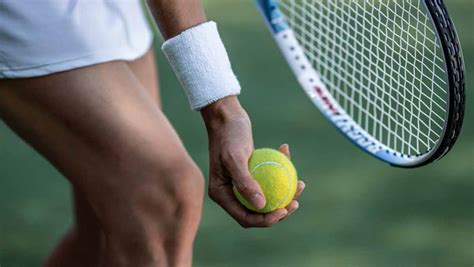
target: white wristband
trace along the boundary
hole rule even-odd
[[[225,97],[239,94],[241,89],[238,81],[234,74],[225,48],[220,38],[215,21],[210,21],[191,28],[168,40],[163,44],[162,48],[177,77],[184,89],[193,110],[198,110]]]

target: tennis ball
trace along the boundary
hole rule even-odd
[[[266,204],[262,209],[257,209],[249,204],[238,191],[234,185],[233,191],[240,203],[250,210],[261,213],[267,213],[286,206],[291,202],[296,192],[297,186],[297,173],[295,168],[291,161],[282,153],[276,150],[264,148],[255,150],[250,157],[248,167],[252,176],[260,185],[266,199]]]

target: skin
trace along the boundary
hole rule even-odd
[[[43,266],[191,266],[193,242],[199,225],[204,195],[204,177],[187,152],[173,128],[161,110],[154,55],[150,50],[146,55],[132,62],[114,61],[35,78],[10,80],[0,80],[0,117],[19,135],[54,165],[70,182],[73,189],[75,222]],[[231,189],[234,183],[245,198],[256,207],[264,207],[265,201],[261,189],[248,173],[247,162],[254,148],[250,118],[234,96],[230,96],[206,107],[201,112],[209,137],[210,168],[208,193],[211,198],[224,209],[243,227],[269,227],[286,218],[300,206],[296,200],[304,189],[304,183],[300,181],[295,199],[285,208],[263,215],[248,211],[236,200]],[[157,0],[148,2],[165,39],[206,21],[201,3],[196,0]],[[288,144],[278,148],[289,157]]]
[[[249,203],[258,208],[264,208],[266,201],[259,185],[251,176],[248,170],[248,161],[254,148],[250,118],[240,104],[236,96],[230,96],[204,108],[201,112],[202,117],[206,125],[208,134],[210,158],[209,189],[209,196],[232,216],[242,227],[267,227],[274,224],[298,208],[299,204],[295,201],[289,204],[288,209],[282,209],[266,215],[251,213],[241,206],[235,198],[232,191],[232,185],[236,186],[238,190]],[[158,26],[165,39],[172,38],[185,30],[207,21],[201,0],[147,0],[148,4]],[[301,182],[298,186],[303,190],[305,184]],[[287,145],[282,150],[289,153],[289,149]]]

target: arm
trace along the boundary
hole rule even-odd
[[[200,0],[147,0],[148,5],[153,16],[163,36],[166,40],[175,36],[189,28],[196,26],[207,21],[207,19],[202,5]]]
[[[235,185],[239,191],[249,203],[258,208],[265,207],[265,199],[259,185],[251,176],[248,170],[248,160],[254,149],[250,118],[240,104],[236,96],[227,96],[207,106],[200,110],[208,132],[210,157],[209,192],[210,197],[222,207],[244,227],[267,227],[273,225],[298,208],[298,202],[294,201],[285,209],[281,209],[265,215],[250,212],[239,203],[232,192],[232,186]],[[171,38],[190,28],[206,22],[207,20],[200,0],[148,0],[149,6],[159,28],[165,39]],[[297,196],[303,189],[304,184],[300,183]],[[289,155],[287,146],[284,152]]]

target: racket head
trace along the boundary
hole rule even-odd
[[[388,127],[382,123],[372,122],[372,132],[360,119],[354,119],[354,112],[348,111],[347,105],[341,105],[333,91],[328,89],[329,79],[325,78],[325,69],[314,65],[314,53],[319,53],[313,49],[308,52],[308,36],[298,37],[298,32],[294,29],[296,21],[290,21],[288,11],[290,5],[296,6],[304,2],[322,5],[326,2],[333,1],[330,5],[351,5],[349,0],[256,0],[257,5],[284,56],[302,88],[311,100],[331,123],[354,144],[371,155],[394,166],[410,168],[422,166],[441,158],[452,148],[458,137],[461,129],[464,115],[465,95],[464,63],[460,45],[454,25],[451,20],[442,0],[402,0],[419,6],[420,14],[424,14],[424,21],[429,20],[429,27],[433,33],[431,37],[433,44],[431,53],[438,58],[437,64],[433,63],[433,79],[443,80],[443,85],[437,85],[437,90],[442,91],[444,100],[439,103],[433,100],[427,105],[420,103],[432,116],[437,116],[433,124],[440,128],[435,130],[430,129],[432,119],[425,115],[429,123],[419,119],[416,125],[409,125],[414,128],[422,126],[427,133],[426,144],[419,139],[417,149],[399,137],[401,146],[394,142],[390,143],[390,138],[384,138],[382,134],[377,135],[377,131],[373,131],[376,127],[384,128]],[[312,23],[318,19],[311,20],[309,14],[304,14],[304,19],[299,18],[300,23]],[[407,66],[411,63],[407,59],[399,58],[398,64]],[[322,42],[323,40],[310,36],[310,42]],[[368,4],[381,1],[352,1],[352,3],[361,2]],[[370,113],[377,113],[377,108],[366,112],[370,118]],[[423,98],[425,93],[420,89],[419,101]],[[376,98],[384,100],[391,97],[390,95]],[[299,13],[305,13],[305,7],[301,6]],[[326,49],[326,56],[332,56],[331,52]],[[391,1],[395,5],[395,1],[387,0],[387,9]],[[420,70],[415,67],[409,69],[414,72]],[[421,130],[418,130],[418,135],[414,139],[419,138]],[[403,149],[404,142],[408,148]],[[421,150],[420,143],[425,145]],[[335,88],[335,83],[329,85]],[[286,4],[285,11],[282,4]],[[308,18],[310,22],[303,20]],[[357,80],[357,76],[351,78]],[[437,92],[431,94],[437,96]],[[438,115],[435,109],[439,109]],[[391,129],[386,130],[390,134]],[[401,129],[402,133],[407,129]],[[423,113],[420,108],[419,114]]]

